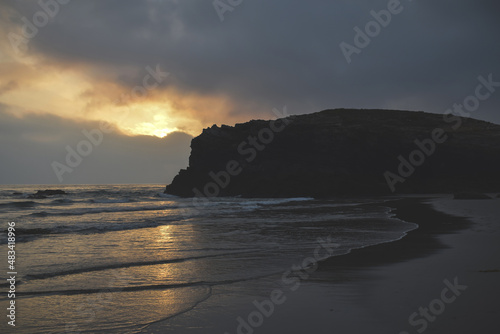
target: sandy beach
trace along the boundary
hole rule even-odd
[[[248,296],[243,298],[214,290],[209,307],[203,307],[203,311],[194,309],[169,321],[160,322],[144,329],[144,333],[267,333],[445,333],[479,333],[494,332],[500,311],[496,301],[500,293],[497,283],[500,274],[499,245],[500,229],[497,221],[500,213],[499,200],[453,200],[450,195],[423,199],[411,198],[386,203],[400,219],[418,224],[419,228],[411,231],[402,240],[356,250],[347,255],[332,258],[319,264],[318,269],[294,291],[285,291],[283,304],[275,304],[271,315],[262,317],[262,321],[253,314],[254,327],[248,325],[248,320],[256,309],[254,300],[261,302],[270,298],[271,286],[280,287],[281,281],[279,277],[268,278],[248,285]],[[192,326],[185,327],[186,322]]]
[[[319,277],[327,276],[339,271],[354,281],[340,284],[333,289],[342,296],[342,301],[332,300],[331,331],[322,329],[321,333],[335,332],[342,333],[450,333],[492,332],[497,327],[496,320],[500,312],[496,300],[500,290],[497,284],[500,266],[498,258],[500,229],[497,223],[499,212],[498,200],[454,200],[447,197],[423,200],[423,205],[414,200],[390,203],[399,218],[419,224],[419,228],[400,241],[359,250],[347,256],[331,260],[324,266],[326,273],[320,271]],[[458,287],[454,294],[452,286]]]

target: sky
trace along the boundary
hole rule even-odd
[[[179,169],[187,167],[191,138],[213,124],[232,125],[254,119],[276,118],[272,110],[286,108],[290,114],[305,114],[333,108],[371,108],[398,109],[443,113],[475,92],[479,76],[500,82],[499,1],[395,0],[310,0],[71,0],[1,0],[0,12],[0,184],[169,183]],[[500,87],[471,114],[475,118],[500,124]],[[95,146],[85,134],[94,133]],[[81,158],[72,157],[71,150]]]

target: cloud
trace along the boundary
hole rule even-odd
[[[91,121],[77,121],[47,114],[32,114],[27,117],[20,117],[4,105],[0,105],[0,154],[2,161],[0,168],[0,184],[57,184],[59,181],[51,165],[56,161],[66,166],[67,146],[76,151],[79,143],[88,139],[82,131],[91,131],[100,127],[100,123]],[[181,132],[174,132],[163,138],[151,136],[128,136],[118,131],[104,134],[101,145],[92,145],[92,152],[83,159],[81,163],[70,172],[62,173],[64,184],[97,183],[153,183],[168,184],[177,173],[179,169],[187,166],[191,136]]]
[[[31,52],[45,56],[46,62],[59,66],[76,64],[87,68],[86,72],[97,82],[112,82],[130,89],[142,80],[144,67],[159,64],[169,72],[170,99],[181,109],[184,95],[208,99],[217,97],[219,102],[211,104],[197,104],[193,116],[203,120],[199,126],[205,126],[211,123],[231,122],[269,115],[272,108],[287,105],[295,113],[311,112],[334,107],[403,107],[416,110],[439,112],[462,96],[479,74],[500,73],[498,61],[500,51],[495,42],[494,32],[499,31],[500,24],[495,15],[500,5],[493,1],[476,2],[472,1],[452,2],[402,1],[403,13],[393,16],[390,24],[348,65],[339,47],[341,41],[353,43],[355,26],[362,27],[373,18],[369,11],[387,9],[387,1],[320,1],[308,4],[298,0],[248,1],[225,14],[226,19],[221,23],[211,1],[154,0],[149,1],[117,0],[99,1],[72,1],[63,7],[58,15],[30,43]],[[30,17],[38,8],[36,2],[10,0],[5,2],[21,16]],[[478,116],[499,122],[496,110],[500,102],[499,97]]]
[[[2,95],[7,92],[14,90],[19,86],[16,81],[12,80],[2,85],[0,85],[0,95]]]
[[[290,113],[299,114],[340,107],[409,109],[441,113],[474,92],[478,76],[492,73],[495,80],[500,82],[500,51],[496,34],[500,29],[498,15],[500,4],[492,0],[480,1],[401,1],[404,11],[391,17],[391,22],[348,64],[339,46],[341,42],[353,43],[355,35],[354,27],[364,28],[373,18],[370,12],[387,9],[388,0],[333,1],[265,0],[244,1],[220,21],[211,1],[143,0],[74,0],[59,8],[59,12],[28,41],[28,50],[20,55],[14,51],[8,39],[10,33],[21,34],[26,20],[33,21],[33,15],[42,10],[38,1],[5,0],[0,3],[0,101],[22,115],[51,114],[58,120],[86,120],[106,119],[128,134],[159,134],[176,131],[197,135],[202,128],[214,124],[232,124],[255,118],[273,118],[272,108],[281,109],[285,104]],[[149,67],[154,68],[158,65],[171,75],[144,96],[133,97],[134,89],[142,86]],[[471,116],[500,124],[500,93],[496,92]]]

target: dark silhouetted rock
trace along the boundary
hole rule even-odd
[[[62,190],[56,189],[58,190],[38,190],[35,194],[27,196],[29,197],[27,198],[40,199],[46,198],[49,196],[59,195],[63,195],[67,193],[66,192]]]
[[[500,126],[479,120],[419,112],[380,110],[358,110],[338,109],[291,117],[274,121],[255,120],[233,126],[213,126],[203,130],[202,134],[192,140],[189,167],[182,170],[166,188],[165,193],[186,197],[199,196],[291,197],[300,196],[323,197],[358,195],[374,195],[393,194],[386,179],[387,175],[398,176],[398,181],[393,184],[396,193],[448,193],[477,191],[482,192],[500,192]],[[430,142],[433,131],[441,143]],[[418,167],[407,166],[411,160]]]
[[[493,198],[483,193],[467,192],[461,192],[459,193],[455,193],[454,195],[454,199],[458,199],[462,200],[469,199],[491,199]]]

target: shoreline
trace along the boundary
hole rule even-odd
[[[448,197],[406,199],[386,202],[400,220],[420,224],[418,229],[408,232],[407,236],[397,241],[356,250],[344,256],[329,259],[320,265],[317,276],[311,280],[312,285],[324,286],[323,293],[329,290],[329,297],[320,299],[313,314],[323,312],[317,320],[322,322],[316,333],[389,333],[402,334],[425,333],[480,333],[491,332],[498,327],[497,319],[500,314],[497,298],[500,294],[499,278],[500,260],[496,255],[500,252],[500,227],[498,223],[500,208],[498,200],[454,200]],[[445,302],[443,296],[450,296],[450,286],[461,286],[460,291],[456,292],[451,303]],[[330,313],[324,312],[327,307]]]
[[[318,272],[330,271],[338,269],[360,269],[401,262],[432,255],[449,247],[440,240],[439,236],[459,232],[469,228],[474,224],[468,219],[463,217],[450,215],[437,211],[429,204],[424,203],[429,197],[411,198],[388,201],[380,205],[391,208],[391,213],[396,218],[406,222],[417,224],[417,228],[408,232],[400,239],[362,248],[354,249],[348,254],[332,257],[320,263]]]
[[[486,201],[457,201],[444,197],[390,200],[380,205],[390,207],[398,219],[418,224],[418,228],[408,232],[406,236],[396,241],[355,249],[347,254],[334,257],[318,263],[319,267],[295,292],[287,292],[285,303],[275,306],[272,315],[266,318],[262,325],[253,329],[252,334],[270,334],[281,333],[300,334],[308,332],[319,334],[390,333],[398,334],[429,333],[454,333],[489,332],[496,327],[496,319],[500,314],[496,299],[500,292],[497,282],[500,261],[494,257],[500,250],[500,228],[495,220],[498,216],[498,200]],[[233,291],[231,287],[214,290],[213,296],[199,307],[168,322],[158,323],[144,329],[141,333],[165,333],[177,327],[179,333],[237,333],[237,317],[246,317],[256,310],[253,301],[261,301],[268,297],[273,287],[280,288],[279,281],[267,280],[260,282],[246,283],[245,295],[227,295],[228,291]],[[430,321],[417,314],[422,307],[427,308],[442,296],[443,289],[457,279],[459,284],[467,286],[467,290]],[[436,203],[447,203],[453,210],[436,210]],[[484,214],[481,208],[489,206],[492,217],[481,218]],[[416,314],[420,327],[408,322],[412,314]],[[469,207],[470,213],[458,212],[455,208]],[[265,283],[266,288],[262,288],[261,283]],[[488,225],[491,231],[485,230]]]
[[[453,216],[437,211],[429,204],[424,203],[429,197],[423,198],[410,198],[391,200],[376,205],[389,207],[396,218],[419,225],[416,229],[409,231],[407,235],[397,240],[353,250],[347,254],[332,257],[318,263],[318,270],[307,279],[303,280],[299,290],[287,293],[287,301],[282,305],[277,306],[273,315],[266,319],[262,327],[256,328],[254,334],[281,333],[302,333],[313,328],[315,333],[330,333],[338,327],[334,315],[353,301],[365,298],[366,289],[370,289],[378,279],[372,271],[383,267],[425,258],[449,248],[440,240],[439,236],[455,233],[470,228],[473,224],[466,218]],[[253,297],[242,296],[248,300],[238,305],[232,305],[229,311],[221,307],[214,297],[203,307],[191,311],[209,323],[195,321],[199,330],[188,329],[184,333],[202,333],[204,325],[209,325],[210,333],[232,333],[237,331],[227,332],[231,328],[236,329],[236,317],[246,316],[253,310],[252,300],[261,300],[268,296],[270,290],[259,291],[258,287]],[[159,333],[173,325],[183,323],[190,318],[193,322],[192,315],[184,314],[168,323],[159,323],[149,326],[140,333]],[[347,319],[360,313],[356,310],[342,318]],[[279,288],[280,277],[276,277],[272,280]],[[207,309],[218,309],[220,313],[215,313]],[[347,328],[338,333],[350,333]],[[305,320],[299,324],[295,322],[301,319]],[[345,326],[351,325],[348,321]],[[337,296],[342,296],[339,301]],[[357,293],[361,289],[363,293]]]

